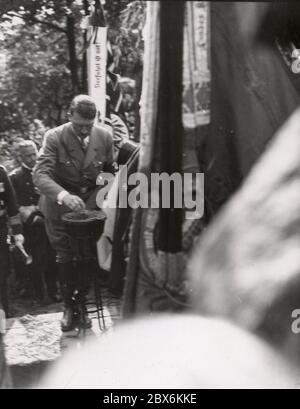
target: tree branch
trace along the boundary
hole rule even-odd
[[[21,15],[15,12],[9,12],[8,15],[14,16],[20,18],[25,21],[33,22],[39,24],[45,25],[51,28],[64,33],[65,34],[67,34],[67,30],[66,30],[60,26],[54,23],[49,22],[47,21],[41,20],[33,16],[27,15]]]
[[[73,16],[68,15],[66,18],[67,37],[68,41],[69,59],[69,66],[71,73],[72,84],[73,92],[77,94],[80,88],[78,73],[78,66],[76,49],[75,26],[75,22]]]

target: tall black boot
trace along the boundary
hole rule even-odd
[[[64,312],[63,317],[61,321],[61,327],[62,331],[69,331],[73,329],[75,325],[75,321],[76,306],[74,298],[75,286],[75,273],[73,265],[73,262],[69,262],[65,263],[58,263],[58,271],[62,297],[64,302]]]

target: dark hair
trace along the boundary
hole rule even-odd
[[[72,101],[70,106],[70,110],[69,110],[71,115],[75,112],[76,112],[85,119],[93,120],[95,118],[97,110],[96,111],[96,106],[94,102],[90,96],[82,94],[83,95],[77,95]]]
[[[28,147],[35,147],[33,148],[37,149],[36,143],[32,140],[24,140],[22,141],[18,144],[19,151],[20,150],[21,150]]]

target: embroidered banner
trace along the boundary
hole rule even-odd
[[[183,124],[185,129],[195,128],[201,125],[207,125],[210,121],[210,56],[210,37],[209,33],[210,7],[209,2],[204,1],[186,2],[184,33],[183,66],[183,101],[182,108]]]

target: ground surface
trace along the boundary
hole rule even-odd
[[[104,331],[111,330],[114,324],[118,320],[120,313],[120,302],[119,298],[115,297],[107,290],[101,290],[103,306],[103,315],[105,330],[103,327],[103,321],[100,321],[101,327],[99,326],[98,317],[93,304],[89,306],[93,325],[91,330],[79,334],[75,331],[68,332],[63,334],[60,329],[60,319],[62,316],[63,305],[60,303],[53,304],[49,303],[36,304],[29,300],[15,299],[13,303],[14,317],[7,319],[6,325],[5,344],[7,362],[11,371],[14,388],[25,388],[34,387],[52,364],[63,354],[65,350],[74,345],[78,346],[90,337],[98,337],[102,335]],[[90,294],[89,301],[93,303],[93,296]]]

